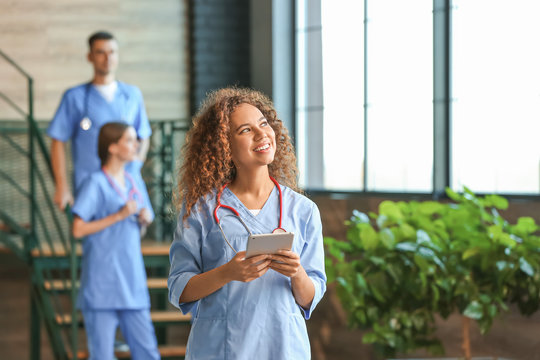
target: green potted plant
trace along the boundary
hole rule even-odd
[[[499,211],[508,208],[508,201],[501,196],[491,195],[478,197],[466,187],[461,195],[447,188],[449,202],[385,201],[379,204],[378,213],[363,213],[356,210],[348,222],[347,241],[325,238],[327,250],[327,271],[330,282],[335,282],[338,297],[347,313],[350,326],[369,329],[363,337],[363,343],[373,344],[382,355],[389,356],[422,348],[434,354],[444,354],[444,349],[435,335],[435,315],[445,318],[456,311],[463,316],[463,348],[465,358],[471,359],[471,352],[468,335],[470,319],[476,321],[482,333],[486,333],[497,316],[508,309],[509,304],[516,303],[522,314],[529,315],[537,310],[540,302],[540,238],[534,234],[539,229],[531,217],[520,217],[516,224],[511,224],[500,215]]]

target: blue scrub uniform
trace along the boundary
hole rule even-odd
[[[64,94],[61,102],[52,121],[49,126],[47,132],[49,136],[59,141],[66,142],[71,139],[72,156],[74,171],[74,186],[76,196],[85,177],[101,168],[98,155],[97,146],[99,131],[102,125],[109,122],[118,121],[126,122],[134,127],[140,139],[148,138],[151,134],[151,128],[147,116],[141,92],[138,88],[118,81],[118,86],[112,102],[108,102],[91,83],[80,85],[67,90]],[[135,161],[126,165],[126,170],[134,175],[138,174],[142,165],[141,161]],[[91,122],[83,122],[86,117]]]
[[[326,289],[322,227],[318,209],[312,201],[282,185],[283,197],[283,228],[295,234],[292,251],[300,255],[301,263],[314,285],[315,293],[310,309],[304,310],[296,303],[292,293],[290,278],[270,269],[262,277],[247,283],[236,281],[231,282],[212,294],[195,302],[179,304],[179,298],[191,277],[209,271],[230,261],[235,255],[224,239],[213,217],[213,212],[216,205],[215,193],[204,199],[194,206],[186,224],[182,220],[184,211],[180,214],[174,241],[170,250],[171,267],[168,282],[170,302],[184,313],[189,312],[198,303],[198,310],[192,325],[187,347],[187,359],[310,359],[310,346],[305,323],[322,297]],[[222,193],[221,203],[235,208],[253,233],[270,233],[277,227],[279,216],[279,194],[276,187],[258,215],[254,216],[227,187]],[[221,208],[218,212],[226,236],[237,251],[246,250],[247,232],[236,217],[227,215],[232,212]]]
[[[81,286],[76,304],[83,313],[91,359],[113,359],[115,330],[119,326],[130,348],[133,359],[160,359],[154,330],[150,317],[150,300],[146,280],[146,273],[140,245],[140,230],[137,217],[133,215],[85,238],[83,244]],[[131,182],[126,177],[124,189],[116,183],[116,191],[102,171],[92,173],[83,183],[71,211],[86,222],[98,220],[117,212],[124,206],[132,188]],[[132,177],[137,190],[135,198],[138,203],[138,208],[147,208],[154,215],[145,186],[140,177]],[[117,191],[124,191],[123,197]]]

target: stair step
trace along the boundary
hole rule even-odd
[[[168,358],[181,358],[185,357],[186,351],[186,346],[176,346],[166,345],[164,346],[158,346],[158,349],[163,359]],[[130,358],[131,355],[129,351],[125,352],[115,351],[115,357],[119,359],[125,359]],[[77,353],[77,359],[89,359],[89,352],[86,350],[78,350]],[[68,350],[68,358],[72,359],[72,354]]]
[[[151,311],[151,317],[152,321],[155,325],[174,324],[188,323],[192,319],[190,314],[185,315],[178,311]],[[72,319],[70,314],[56,314],[55,319],[58,325],[66,326],[71,325]],[[83,322],[81,314],[79,312],[78,317],[79,324]]]
[[[141,244],[141,248],[143,256],[169,256],[170,243],[165,242],[147,241],[143,241]],[[55,243],[52,248],[49,246],[44,246],[41,250],[37,249],[33,249],[31,252],[32,257],[64,257],[69,254],[61,243]],[[76,251],[78,256],[82,256],[82,248],[80,242],[76,246]]]
[[[67,291],[71,289],[71,280],[63,280],[58,279],[54,280],[50,280],[44,281],[44,286],[45,290],[49,291],[53,290],[58,291]],[[167,278],[147,278],[147,285],[150,290],[163,289],[167,289]],[[79,287],[80,283],[81,282],[77,281],[75,286]]]
[[[16,233],[9,225],[2,222],[0,224],[0,231],[4,231],[3,232],[16,234]],[[30,224],[26,223],[24,224],[15,224],[17,227],[17,225],[24,229],[30,230]]]
[[[24,241],[22,237],[11,231],[11,229],[6,225],[0,222],[0,232],[7,234],[7,239],[9,243],[0,242],[0,253],[4,254],[8,254],[17,253],[15,249],[19,249],[22,251],[24,248]],[[25,227],[24,225],[21,226]]]

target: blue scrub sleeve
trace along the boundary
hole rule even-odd
[[[171,304],[178,308],[186,315],[199,301],[179,304],[179,299],[189,280],[196,275],[202,273],[201,247],[202,243],[202,223],[199,218],[198,214],[195,210],[196,204],[189,216],[184,223],[183,216],[185,209],[179,215],[177,228],[175,232],[174,239],[170,249],[170,273],[168,278],[169,300]]]
[[[70,90],[69,90],[64,93],[60,104],[47,130],[47,134],[52,138],[66,143],[73,135],[76,127],[82,118],[78,120],[79,115],[75,105],[75,99]]]
[[[149,122],[144,103],[144,100],[141,91],[136,87],[137,105],[137,111],[135,115],[134,122],[134,127],[136,130],[138,138],[145,139],[149,137],[152,133],[151,127]]]
[[[134,160],[132,161],[127,163],[125,167],[125,170],[129,172],[130,174],[134,174],[141,173],[142,168],[144,164],[143,163],[141,160]]]
[[[311,215],[307,222],[304,237],[306,241],[300,255],[301,263],[310,279],[311,279],[314,285],[315,292],[313,300],[309,309],[305,309],[299,306],[303,313],[306,320],[309,319],[313,311],[323,296],[326,290],[326,281],[324,251],[322,229],[322,224],[319,210],[313,202]]]
[[[72,213],[76,215],[86,222],[94,220],[99,208],[100,204],[103,204],[102,194],[97,181],[95,181],[93,176],[89,176],[83,183],[78,193],[72,208]]]

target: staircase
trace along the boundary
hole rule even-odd
[[[151,317],[159,338],[160,330],[169,326],[189,326],[191,317],[183,315],[179,312],[168,308],[160,309],[157,305],[158,301],[153,301],[153,308],[151,312]],[[144,241],[142,245],[142,252],[149,272],[162,269],[164,262],[168,262],[168,255],[169,245],[165,243],[160,243]],[[50,270],[61,268],[61,264],[67,265],[66,260],[69,255],[60,248],[41,251],[32,250],[31,255],[35,263],[39,264],[41,274]],[[66,278],[57,277],[49,280],[43,279],[41,292],[45,294],[44,299],[55,298],[58,294],[68,297],[72,289],[72,282]],[[72,312],[65,311],[46,314],[50,319],[45,320],[51,322],[53,327],[59,330],[71,328],[74,324]],[[182,359],[185,354],[185,345],[172,345],[161,342],[159,349],[163,359]],[[165,296],[167,292],[167,277],[149,277],[147,282],[151,295],[155,299],[159,296]],[[76,351],[77,359],[88,359],[88,353],[81,345],[81,349]],[[83,329],[84,325],[81,314],[77,312],[75,326],[79,329]],[[71,349],[67,348],[60,358],[74,359]],[[119,359],[126,359],[130,357],[129,352],[117,352],[115,356]],[[76,254],[79,261],[81,254],[81,247],[76,245]],[[79,332],[77,336],[84,342],[84,338]],[[51,340],[61,341],[55,337]],[[46,304],[47,308],[53,304]]]
[[[22,108],[6,95],[0,92],[0,98],[19,114],[22,120],[6,121],[0,120],[0,219],[0,246],[8,249],[27,263],[31,273],[31,289],[30,360],[40,360],[40,331],[42,324],[45,329],[53,352],[56,359],[85,359],[89,357],[84,330],[84,321],[75,306],[79,282],[81,243],[72,237],[70,232],[71,218],[70,208],[61,213],[53,204],[52,197],[54,190],[47,140],[43,135],[45,124],[38,124],[33,118],[33,82],[31,77],[0,50],[0,57],[19,73],[27,84],[27,109]],[[167,280],[169,261],[168,257],[173,224],[170,217],[170,203],[164,195],[169,191],[174,168],[171,142],[177,133],[186,129],[173,123],[157,122],[154,126],[160,135],[161,146],[148,153],[154,163],[159,162],[160,179],[147,184],[152,199],[157,198],[158,206],[154,205],[159,227],[148,233],[161,241],[143,240],[142,251],[148,275],[148,286],[151,298],[151,316],[156,332],[160,352],[163,359],[183,359],[191,317],[183,315],[167,302]],[[128,351],[115,353],[118,359],[130,359]],[[152,188],[157,191],[152,198]]]

